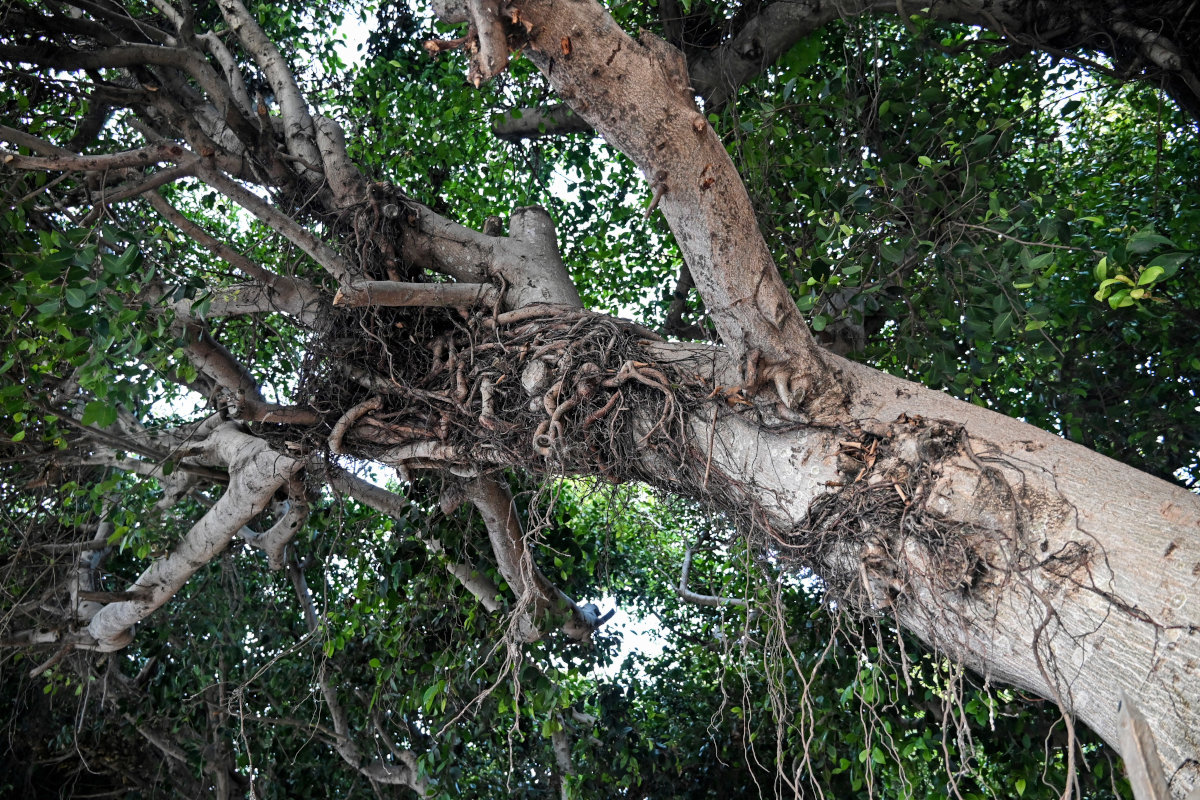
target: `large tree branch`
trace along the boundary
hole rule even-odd
[[[194,573],[218,555],[248,522],[265,508],[276,490],[303,466],[303,461],[274,452],[263,440],[241,432],[233,423],[216,428],[204,444],[205,448],[230,467],[230,484],[220,498],[188,532],[170,554],[152,564],[129,588],[145,598],[107,605],[94,615],[86,630],[99,651],[120,650],[132,640],[132,628],[171,599]]]
[[[44,157],[25,156],[0,150],[0,162],[15,169],[54,171],[102,171],[146,166],[163,162],[178,162],[193,155],[180,146],[173,144],[153,144],[139,149],[110,154],[88,156],[67,152]]]
[[[547,212],[539,207],[523,207],[512,211],[507,237],[486,235],[457,224],[422,206],[413,204],[411,209],[416,219],[405,237],[404,254],[406,258],[464,282],[484,282],[493,277],[501,278],[507,285],[505,307],[511,309],[541,303],[551,303],[577,308],[581,306],[580,297],[564,266],[558,247],[554,225]]]

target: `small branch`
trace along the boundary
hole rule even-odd
[[[40,152],[49,156],[66,157],[77,157],[78,153],[59,146],[23,131],[0,125],[0,138],[18,146],[25,147],[35,152]]]
[[[558,715],[558,728],[551,735],[551,743],[555,758],[558,775],[561,800],[571,800],[570,779],[577,774],[573,763],[571,741],[563,722],[561,715]]]
[[[297,278],[280,276],[261,266],[218,240],[167,202],[158,192],[146,194],[146,200],[159,214],[178,228],[189,238],[198,242],[214,254],[268,288],[273,307],[285,312],[305,324],[314,325],[319,321],[322,302],[319,291],[308,282]]]
[[[164,162],[180,162],[183,158],[194,156],[188,150],[177,144],[153,144],[139,149],[110,154],[89,156],[63,153],[42,157],[21,155],[0,149],[0,163],[15,169],[52,171],[101,171],[141,167]]]
[[[144,179],[101,195],[97,204],[80,222],[80,226],[90,225],[101,218],[109,205],[150,192],[181,178],[196,174],[199,160],[195,158],[175,166],[158,170]]]
[[[350,264],[328,245],[319,238],[242,186],[216,169],[202,163],[195,172],[199,178],[220,191],[298,247],[334,276],[341,283],[350,283],[354,277],[354,272]]]
[[[472,283],[408,283],[388,281],[368,281],[350,284],[339,289],[333,300],[334,306],[359,307],[368,306],[405,307],[412,306],[435,307],[469,307],[494,305],[500,297],[496,287],[490,284]]]
[[[324,172],[338,208],[348,208],[363,201],[367,195],[367,184],[361,173],[349,157],[347,152],[344,132],[339,124],[327,117],[317,116],[314,121],[317,144],[324,164]]]
[[[55,666],[74,649],[72,645],[68,643],[59,648],[50,658],[31,669],[28,673],[29,678],[35,678]]]
[[[1009,241],[1026,246],[1073,251],[1085,251],[1089,248],[1084,248],[1072,246],[1041,242],[1027,241],[982,225],[962,222],[953,223],[958,227],[979,230]]]
[[[336,689],[329,678],[324,662],[317,667],[316,680],[332,722],[334,737],[334,748],[346,763],[357,772],[370,780],[385,784],[409,786],[421,797],[427,797],[429,789],[428,784],[418,773],[415,754],[407,751],[401,758],[403,765],[392,764],[379,759],[368,761],[352,738],[349,718],[338,698]],[[298,601],[303,609],[310,633],[316,633],[319,623],[312,597],[303,573],[296,562],[292,559],[288,564],[288,569]]]
[[[185,341],[184,351],[197,370],[207,376],[231,395],[236,407],[236,417],[241,420],[296,425],[312,425],[320,422],[320,416],[308,408],[272,404],[264,400],[257,382],[227,348],[213,338],[203,326],[187,317],[177,308],[176,326]]]
[[[518,609],[531,609],[521,614],[516,621],[517,633],[527,641],[534,641],[542,635],[535,621],[542,618],[548,612],[569,615],[562,629],[572,639],[586,641],[601,622],[599,609],[592,605],[581,607],[552,583],[538,568],[526,546],[519,514],[507,486],[494,476],[482,476],[464,484],[464,495],[478,509],[487,529],[498,569],[518,597]]]
[[[1140,710],[1136,708],[1128,694],[1122,691],[1120,706],[1117,722],[1120,753],[1125,762],[1127,774],[1136,800],[1170,800],[1171,796],[1152,732]]]
[[[359,478],[352,473],[330,466],[330,484],[335,490],[345,493],[357,501],[381,513],[403,520],[410,508],[410,503],[404,498]],[[501,610],[499,587],[483,572],[468,564],[452,562],[447,559],[445,563],[447,569],[484,607],[491,614]],[[445,548],[438,539],[417,533],[416,537],[432,553],[445,558]]]
[[[697,605],[708,607],[730,607],[749,608],[749,602],[744,599],[699,594],[688,589],[687,586],[694,553],[694,546],[689,546],[685,552],[678,586],[674,587],[677,594],[685,601]]]

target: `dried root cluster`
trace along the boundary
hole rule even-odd
[[[894,422],[858,428],[839,443],[840,487],[813,500],[805,519],[776,544],[782,558],[817,569],[833,599],[866,614],[897,605],[915,585],[935,587],[937,591],[963,594],[981,590],[997,578],[992,557],[981,549],[982,538],[976,525],[949,518],[930,506],[945,461],[960,456],[968,447],[962,427],[941,421],[903,416]]]
[[[676,375],[651,360],[644,347],[650,333],[632,324],[586,312],[532,306],[510,313],[379,309],[346,312],[332,331],[310,353],[310,367],[303,386],[306,402],[327,416],[329,450],[410,468],[440,468],[465,474],[516,464],[542,463],[548,472],[584,471],[618,481],[661,477],[647,474],[648,457],[670,459],[675,465],[688,460],[684,421],[704,386],[700,378]]]

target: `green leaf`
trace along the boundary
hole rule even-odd
[[[68,305],[74,308],[79,308],[85,305],[87,301],[87,296],[84,290],[76,287],[66,289],[65,294],[66,300]]]
[[[1148,228],[1137,232],[1128,240],[1127,247],[1129,252],[1137,254],[1144,254],[1162,245],[1175,246],[1170,239],[1154,232],[1153,228]]]
[[[1023,778],[1019,778],[1015,780],[1014,785],[1017,791],[1018,796],[1023,796],[1025,792],[1026,786],[1026,782]]]
[[[923,166],[928,167],[932,166],[932,161],[929,157],[921,154],[918,158],[918,162]]]
[[[903,251],[891,245],[885,243],[880,245],[879,251],[881,256],[888,261],[894,264],[898,264],[902,263],[904,256]]]
[[[992,327],[994,336],[998,338],[1004,337],[1012,327],[1013,321],[1013,312],[1009,310],[1001,313],[994,319]]]
[[[1176,273],[1181,265],[1189,259],[1193,257],[1194,253],[1179,251],[1174,251],[1159,255],[1152,259],[1147,266],[1148,268],[1155,267],[1161,267],[1163,271],[1162,279],[1170,278]]]
[[[87,402],[80,422],[85,425],[97,425],[102,428],[114,424],[117,418],[117,408],[112,405],[98,400]]]
[[[1052,253],[1046,253],[1030,259],[1028,267],[1032,271],[1037,271],[1043,269],[1053,262],[1056,254]]]
[[[1138,286],[1145,286],[1153,283],[1163,275],[1165,271],[1163,267],[1156,265],[1149,266],[1142,271],[1137,281]]]

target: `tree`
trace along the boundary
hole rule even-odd
[[[578,251],[600,245],[571,233],[570,274],[550,214],[532,205],[470,228],[448,217],[478,218],[461,166],[391,158],[378,82],[351,83],[315,22],[340,6],[294,13],[222,0],[212,4],[11,4],[4,20],[6,212],[4,402],[12,424],[5,464],[7,646],[49,650],[35,668],[129,721],[178,785],[229,796],[260,780],[287,795],[313,791],[314,778],[259,764],[237,725],[268,724],[295,747],[312,734],[329,743],[354,779],[432,794],[506,773],[530,794],[550,775],[563,792],[596,791],[579,765],[598,716],[581,710],[565,661],[584,660],[608,615],[580,598],[601,547],[550,513],[531,483],[568,475],[647,485],[717,513],[737,538],[685,546],[679,598],[740,613],[747,641],[761,618],[783,654],[804,622],[773,596],[822,604],[867,625],[861,652],[898,654],[893,680],[952,696],[956,664],[1062,708],[1067,773],[1076,773],[1076,718],[1115,746],[1123,698],[1144,712],[1176,797],[1200,785],[1196,684],[1200,502],[1189,491],[983,406],[991,403],[1167,476],[1194,467],[1194,432],[1167,430],[1172,458],[1152,458],[1153,441],[1089,431],[1107,407],[1103,387],[1077,373],[1093,360],[1172,399],[1189,397],[1199,366],[1159,358],[1187,348],[1195,290],[1186,285],[1195,186],[1147,200],[1176,210],[1178,233],[1125,224],[1095,268],[1095,299],[1054,270],[1092,257],[1078,243],[1113,232],[1057,206],[1020,166],[1027,202],[1003,204],[1004,161],[1055,123],[1006,119],[968,134],[946,113],[933,140],[919,132],[934,115],[864,102],[851,73],[806,80],[825,35],[854,48],[854,31],[829,27],[842,15],[888,10],[921,46],[869,56],[919,85],[935,57],[985,49],[988,64],[938,66],[941,84],[998,74],[1019,51],[1034,50],[1158,82],[1183,113],[1197,115],[1196,28],[1185,3],[1141,6],[860,3],[851,10],[799,4],[659,5],[663,35],[630,37],[599,4],[477,0],[434,5],[444,23],[469,25],[464,39],[430,39],[430,54],[465,50],[473,90],[511,69],[535,88],[504,87],[521,102],[545,86],[571,108],[501,118],[497,132],[514,138],[582,120],[630,159],[650,184],[646,216],[662,212],[681,275],[664,326],[676,339],[584,307],[598,292]],[[772,171],[789,123],[834,129],[848,119],[874,121],[826,162],[783,183],[798,218],[763,222],[781,187],[764,181],[751,197],[714,126],[736,120],[747,170]],[[324,647],[311,676],[325,722],[285,714],[297,664],[228,692],[248,650],[281,647],[253,630]],[[180,696],[154,676],[201,629],[215,652],[189,656],[199,674],[215,676],[187,724],[161,725],[130,710],[147,695]],[[791,792],[849,767],[819,763],[811,720],[773,732],[779,778]],[[740,553],[776,581],[761,597],[689,589],[691,564]],[[515,777],[488,742],[487,714],[519,716],[524,690],[543,716],[540,739],[509,734],[507,759],[538,765]],[[890,337],[915,350],[879,362],[975,398],[972,404],[844,358]],[[376,80],[459,68],[452,55],[433,62],[399,50],[377,64]],[[1161,332],[1165,344],[1145,360],[1101,343],[1104,327]],[[255,593],[280,603],[287,589],[299,615],[255,628],[239,617]],[[759,684],[787,710],[811,707],[799,657],[790,676]],[[957,293],[917,310],[905,291],[939,270],[954,270]],[[1018,388],[1052,360],[1065,395],[1085,387],[1077,408]],[[351,642],[364,630],[388,653],[423,653],[425,675],[406,674]],[[1090,332],[1072,354],[1024,343],[1049,323]],[[388,523],[343,550],[297,539],[299,532],[355,531],[381,515]],[[289,583],[246,573],[228,553],[232,541],[261,551]],[[343,690],[371,677],[413,704],[386,711]],[[344,593],[311,589],[315,577],[345,572],[332,586],[383,580],[362,611]],[[388,7],[397,24],[374,40],[377,54],[416,34],[421,24],[409,11]],[[782,98],[779,109],[738,105],[734,90],[757,77]],[[397,468],[405,497],[354,473],[365,462]],[[1158,150],[1194,159],[1195,144],[1182,123],[1159,137]],[[846,154],[864,163],[854,189],[828,176]],[[474,599],[447,610],[422,601],[451,585]],[[841,675],[868,704],[877,692],[872,671]],[[505,649],[492,648],[485,615],[505,611]],[[183,388],[205,399],[205,415],[182,412]],[[1011,292],[1035,286],[1056,304],[1025,303]],[[1192,409],[1150,402],[1159,419],[1176,420]],[[1043,80],[1047,66],[1028,56],[1017,74]],[[317,67],[300,83],[288,62],[307,56]],[[977,700],[985,720],[1015,696]],[[986,315],[970,292],[988,269]],[[888,154],[905,137],[935,151]],[[1125,143],[1133,125],[1107,122],[1107,136]],[[846,96],[829,109],[788,97]],[[570,220],[595,216],[592,187]],[[625,9],[628,24],[651,23],[648,9]],[[754,742],[750,707],[735,742]],[[477,97],[445,104],[446,124]],[[908,661],[912,640],[938,655]],[[886,760],[864,745],[866,771]],[[1078,173],[1064,185],[1099,193]],[[1168,219],[1158,207],[1130,220]],[[471,518],[485,535],[461,536]],[[899,212],[872,218],[874,202]],[[414,564],[442,564],[435,579]],[[900,721],[877,716],[890,737]],[[105,586],[104,571],[131,579]]]

